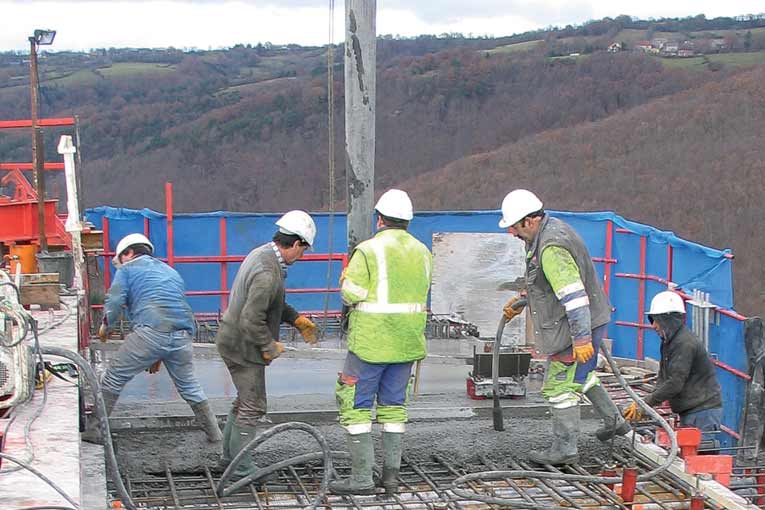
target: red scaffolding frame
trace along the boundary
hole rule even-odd
[[[227,248],[227,220],[225,216],[220,216],[219,255],[201,256],[176,256],[174,252],[174,231],[173,226],[174,216],[172,184],[168,182],[165,187],[167,257],[158,258],[170,265],[194,263],[211,263],[220,264],[221,268],[220,289],[185,291],[186,296],[221,296],[221,313],[227,309],[229,292],[228,286],[228,263],[242,263],[247,255],[228,255]],[[105,215],[102,219],[102,227],[105,249],[100,255],[104,260],[104,291],[108,290],[111,279],[111,272],[110,259],[116,254],[109,249],[110,243],[110,226],[109,219]],[[337,253],[327,254],[307,253],[302,256],[300,262],[323,262],[334,261],[341,262],[343,268],[348,265],[348,253]],[[298,288],[287,288],[286,292],[292,294],[321,293],[340,293],[340,287],[324,287]],[[213,319],[218,317],[219,313],[201,312],[194,315],[199,319]],[[148,217],[144,217],[143,228],[145,236],[150,237],[150,225]],[[304,311],[305,314],[312,316],[324,316],[324,310]],[[340,317],[341,310],[327,310],[327,317]],[[92,309],[100,309],[104,305],[93,305]]]

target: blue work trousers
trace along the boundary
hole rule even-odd
[[[127,383],[140,372],[147,369],[158,360],[162,361],[182,398],[191,405],[206,400],[205,393],[194,375],[193,364],[193,350],[191,334],[187,331],[160,332],[145,326],[138,326],[128,335],[101,379],[102,390],[118,395]]]
[[[719,436],[722,414],[722,408],[713,408],[693,412],[693,411],[680,414],[680,423],[682,427],[695,427],[702,431],[702,441],[710,441],[715,440],[719,441]]]
[[[356,378],[354,400],[354,409],[372,409],[376,401],[379,406],[405,406],[407,398],[407,389],[413,363],[372,364],[362,360],[352,352],[348,352],[343,371],[343,377]]]

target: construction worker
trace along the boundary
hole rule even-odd
[[[136,375],[160,361],[164,364],[179,394],[188,403],[210,442],[221,441],[222,435],[203,389],[194,375],[192,339],[195,331],[195,324],[192,310],[184,295],[185,289],[183,280],[175,270],[153,256],[154,246],[143,234],[134,233],[126,236],[117,243],[113,264],[117,270],[107,295],[104,310],[104,321],[98,334],[104,342],[110,330],[117,326],[120,316],[124,314],[133,327],[103,375],[101,382],[102,391],[108,415],[113,408],[124,386]]]
[[[223,461],[227,463],[262,430],[268,427],[265,367],[282,354],[285,349],[279,341],[280,323],[289,323],[298,329],[307,343],[316,343],[316,325],[285,302],[285,280],[287,267],[301,258],[307,248],[313,245],[316,234],[316,226],[310,215],[304,211],[294,210],[286,213],[275,223],[278,228],[271,241],[251,251],[247,256],[238,271],[233,284],[228,308],[224,315],[216,340],[217,349],[225,363],[237,392],[224,428]],[[237,467],[235,477],[242,477],[256,469],[252,455],[247,455]]]
[[[630,429],[594,372],[601,341],[610,318],[611,309],[608,299],[603,290],[587,249],[579,235],[566,223],[545,213],[542,201],[530,191],[518,189],[508,194],[501,205],[502,218],[498,225],[526,243],[526,284],[536,349],[548,356],[542,392],[550,407],[553,427],[553,442],[549,449],[542,451],[529,451],[528,459],[536,463],[556,465],[578,462],[577,442],[580,417],[579,403],[584,393],[603,420],[604,426],[595,433],[603,442],[616,434],[625,435]],[[520,298],[516,295],[506,304],[503,311],[508,321],[520,313],[522,309],[514,310],[511,306]]]
[[[412,202],[404,191],[391,189],[381,196],[375,207],[377,215],[377,232],[374,237],[357,245],[341,278],[342,301],[349,307],[348,355],[336,385],[340,424],[347,430],[352,463],[351,476],[344,480],[331,482],[330,489],[337,494],[369,494],[374,492],[373,476],[374,454],[371,432],[371,411],[377,401],[377,422],[382,425],[383,469],[382,483],[388,494],[397,490],[402,448],[402,440],[407,420],[407,395],[413,362],[426,357],[425,329],[427,316],[426,306],[432,271],[432,256],[428,248],[406,231],[413,216]]]
[[[715,368],[704,346],[694,333],[685,326],[686,309],[683,300],[676,292],[665,291],[657,294],[652,300],[647,316],[653,327],[661,339],[661,359],[656,389],[644,398],[645,403],[652,407],[668,400],[672,411],[679,415],[681,427],[696,427],[702,431],[705,440],[715,440],[714,433],[720,430],[722,411],[721,389],[716,377]],[[624,416],[629,420],[639,420],[644,412],[634,401],[625,411]]]

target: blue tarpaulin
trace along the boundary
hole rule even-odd
[[[725,309],[733,309],[732,259],[729,250],[718,250],[682,239],[670,232],[627,220],[611,212],[580,213],[549,211],[574,227],[585,241],[602,278],[610,265],[609,296],[614,309],[613,320],[608,332],[613,341],[613,351],[616,356],[634,358],[639,354],[638,328],[617,323],[645,323],[642,317],[654,295],[668,287],[663,281],[669,279],[687,292],[696,289],[709,293],[714,304]],[[226,254],[245,256],[251,249],[271,240],[279,214],[214,212],[173,215],[174,256],[221,256],[221,217],[226,219]],[[144,220],[148,219],[150,238],[159,257],[167,257],[166,216],[148,209],[138,210],[107,207],[87,209],[86,219],[101,227],[103,218],[109,219],[109,250],[113,250],[120,238],[129,233],[144,231]],[[434,233],[452,232],[495,233],[503,231],[498,227],[499,211],[418,212],[410,226],[410,232],[429,247]],[[710,352],[722,362],[744,372],[747,371],[743,335],[743,324],[737,319],[717,314],[710,330]],[[221,265],[217,263],[184,263],[175,265],[190,291],[217,290],[221,288]],[[724,424],[737,431],[746,381],[720,368],[718,374],[724,393]],[[327,288],[328,262],[302,261],[290,267],[287,282],[288,288]],[[325,254],[330,252],[330,214],[314,213],[318,231],[313,253]],[[324,309],[325,293],[290,294],[289,301],[299,310],[320,311]],[[331,244],[333,253],[346,253],[346,214],[334,214]],[[190,301],[195,312],[218,312],[222,306],[220,296],[190,296]],[[650,328],[640,328],[643,339],[643,357],[659,358],[660,339]],[[342,264],[337,261],[330,263],[330,286],[336,287]],[[239,263],[227,263],[227,288],[231,288]],[[329,310],[340,309],[339,295],[330,293]],[[648,274],[655,278],[627,276]],[[607,251],[609,236],[611,240],[610,255]],[[641,300],[641,284],[645,292]]]

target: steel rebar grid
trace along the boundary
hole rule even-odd
[[[169,467],[156,476],[147,475],[126,479],[126,485],[136,504],[145,509],[202,510],[234,510],[245,509],[274,510],[305,507],[317,492],[323,473],[323,466],[315,462],[282,469],[261,485],[250,485],[231,496],[219,498],[214,490],[220,476],[205,468],[204,472],[188,474],[173,473]],[[344,497],[329,494],[318,507],[326,509],[387,510],[490,509],[499,507],[480,502],[461,499],[450,491],[451,481],[470,472],[493,470],[504,468],[483,457],[476,464],[457,465],[440,456],[433,456],[431,460],[417,463],[404,456],[399,477],[399,493],[391,497],[383,495]],[[562,480],[517,479],[506,480],[478,481],[469,486],[472,490],[502,498],[518,500],[519,504],[536,504],[586,510],[626,510],[632,507],[621,501],[618,486],[613,490],[602,484],[574,483]],[[634,505],[644,510],[671,510],[688,508],[693,488],[682,480],[666,472],[651,481],[638,484]],[[643,473],[654,467],[650,462],[630,452],[614,452],[613,458],[623,465],[633,462]],[[600,472],[602,466],[573,465],[560,469],[549,466],[544,470],[581,475]],[[351,469],[347,460],[338,460],[334,469],[341,476],[347,476]],[[506,459],[507,466],[513,469],[530,469],[531,465],[512,459]],[[715,510],[721,508],[707,501],[704,507]]]

